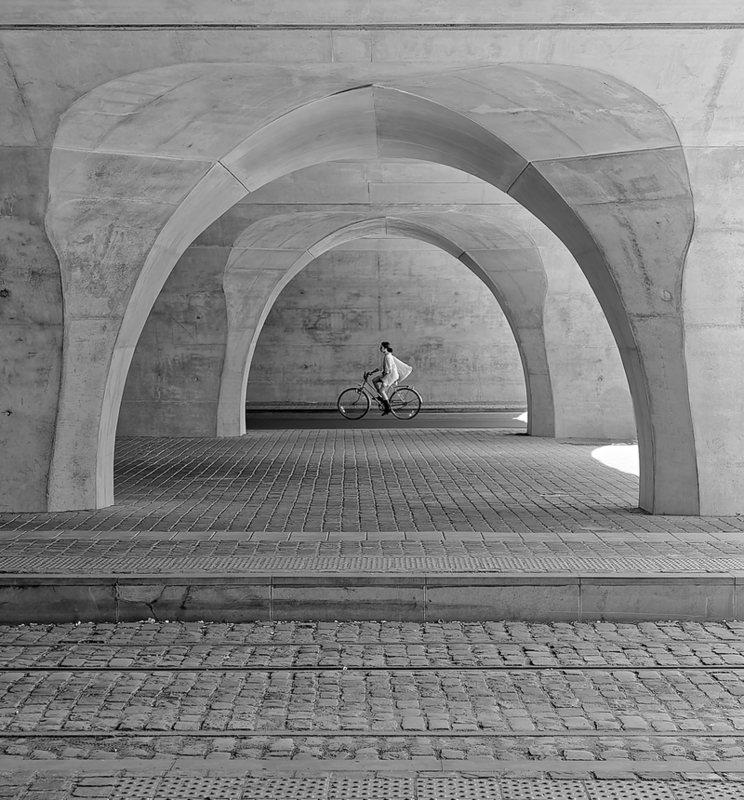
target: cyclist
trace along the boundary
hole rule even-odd
[[[380,345],[380,351],[383,355],[383,362],[381,367],[365,373],[365,379],[378,372],[383,373],[372,381],[384,406],[383,415],[387,415],[392,411],[388,396],[388,391],[397,381],[405,379],[412,372],[412,368],[393,355],[393,349],[389,342],[383,341]]]

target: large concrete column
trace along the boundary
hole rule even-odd
[[[108,200],[110,188],[95,178],[111,174],[93,158],[75,165],[75,155],[58,151],[56,187],[51,200],[56,206],[50,233],[61,263],[65,301],[65,332],[62,385],[49,489],[49,510],[102,507],[113,503],[113,449],[121,399],[135,346],[153,303],[177,259],[193,238],[194,204],[209,203],[217,215],[245,195],[245,189],[223,169],[188,160],[130,159],[127,175],[137,189],[131,197]],[[85,174],[77,180],[90,191],[78,194],[70,174],[77,169]],[[171,223],[167,234],[163,237],[161,229],[167,219]],[[166,202],[175,198],[179,206]]]
[[[0,375],[0,511],[37,511],[46,509],[49,471],[52,454],[59,393],[63,335],[61,285],[58,261],[44,231],[44,215],[46,210],[49,150],[30,145],[0,146],[0,351],[2,358]],[[27,130],[22,140],[31,140],[32,133]]]
[[[742,383],[744,352],[744,236],[744,145],[729,146],[725,144],[733,138],[742,140],[741,130],[725,131],[719,136],[720,145],[693,148],[687,152],[696,204],[696,228],[688,259],[683,293],[686,320],[685,345],[689,365],[691,401],[699,463],[701,490],[701,514],[741,514],[744,482],[744,390]]]

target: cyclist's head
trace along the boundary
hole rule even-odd
[[[380,345],[380,349],[391,353],[393,352],[393,348],[391,346],[389,342],[383,341]]]

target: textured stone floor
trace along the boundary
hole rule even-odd
[[[229,439],[124,439],[117,442],[115,478],[116,505],[96,511],[0,515],[0,530],[136,531],[213,532],[217,531],[318,532],[482,531],[552,533],[592,530],[662,532],[743,531],[744,517],[676,517],[648,515],[636,509],[638,478],[605,466],[591,456],[595,446],[528,437],[509,429],[403,429],[377,430],[293,430],[249,431],[244,437]]]
[[[744,792],[744,623],[427,623],[317,623],[183,624],[144,622],[130,624],[5,626],[0,632],[0,797],[40,798],[304,798],[379,797],[436,798],[625,798],[743,798]]]
[[[744,796],[744,623],[395,623],[148,623],[0,627],[0,797],[49,800],[88,797],[142,800],[237,798],[241,800],[373,798],[511,800],[725,800]],[[737,573],[744,565],[744,519],[649,516],[636,510],[637,479],[592,459],[593,446],[532,439],[506,429],[252,430],[245,438],[225,440],[120,440],[117,452],[117,505],[100,511],[0,515],[0,572],[64,574],[378,570],[382,572],[544,572]]]
[[[739,532],[697,533],[600,532],[522,534],[490,532],[422,532],[322,533],[206,532],[202,534],[165,532],[1,531],[0,574],[176,574],[317,573],[345,573],[352,571],[387,573],[452,573],[465,572],[556,573],[728,573],[744,571],[744,534]]]

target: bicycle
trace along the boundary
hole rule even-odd
[[[359,386],[347,388],[341,392],[337,400],[337,410],[346,418],[352,420],[361,419],[369,411],[372,399],[376,402],[380,411],[384,411],[384,405],[376,390],[368,380],[371,373],[365,372]],[[407,420],[411,419],[419,413],[423,399],[412,386],[402,385],[397,387],[389,397],[392,413],[397,419]]]

